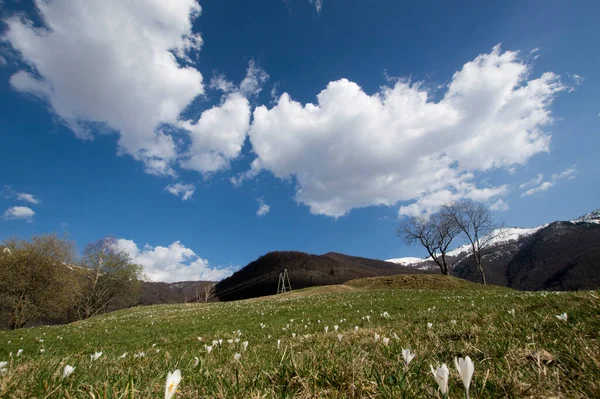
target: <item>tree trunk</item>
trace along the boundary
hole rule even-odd
[[[478,267],[481,274],[482,283],[483,285],[487,285],[485,274],[481,263],[481,259],[480,258],[476,258],[476,262]]]

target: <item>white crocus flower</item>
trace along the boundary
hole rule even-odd
[[[566,313],[562,313],[564,314],[556,315],[556,319],[557,317],[558,319],[566,322],[568,319],[568,317]]]
[[[128,352],[124,352],[120,357],[120,359],[125,359],[127,356]]]
[[[455,358],[455,365],[462,380],[465,388],[466,394],[466,398],[469,399],[469,389],[471,381],[474,371],[474,364],[468,355],[466,358]]]
[[[429,322],[427,324],[427,328],[430,329],[433,327],[433,323]]]
[[[389,341],[390,339],[386,337],[385,337],[381,339],[383,340],[382,341],[385,346],[388,346],[389,345]]]
[[[339,327],[338,325],[334,325],[334,331],[337,332]]]
[[[68,365],[67,364],[64,368],[62,376],[62,379],[64,379],[68,377],[72,374],[75,369],[75,367]]]
[[[3,361],[1,362],[0,363],[0,374],[3,374],[6,370],[6,366],[7,368],[8,363],[7,361]]]
[[[249,342],[248,341],[244,341],[242,344],[242,345],[244,352],[247,348],[249,344]]]
[[[281,348],[280,347],[281,341],[279,338],[277,341],[277,349]]]
[[[329,328],[330,327],[326,326],[324,328],[325,333],[327,333]]]
[[[380,335],[376,333],[375,332],[374,337],[375,342],[377,342],[379,340],[380,336]]]
[[[343,335],[341,334],[337,334],[338,341],[341,342],[343,337]]]
[[[22,352],[23,354],[23,349],[18,349],[16,356],[18,357],[21,356]]]
[[[90,355],[91,361],[95,361],[99,359],[102,356],[103,352],[95,352],[94,354]]]
[[[166,380],[165,391],[165,399],[171,399],[174,395],[181,380],[181,373],[179,368],[172,373],[168,372]]]
[[[357,326],[355,326],[354,329],[355,332],[358,332],[359,331],[359,327]]]
[[[241,357],[241,354],[240,353],[236,353],[235,355],[234,353],[234,360],[239,361]]]
[[[194,357],[194,367],[197,367],[199,364],[199,359],[198,357]]]
[[[205,348],[207,352],[208,353],[210,354],[213,348],[213,346],[206,346]]]
[[[408,367],[410,363],[413,359],[415,357],[415,353],[413,352],[409,349],[403,349],[402,351],[402,355],[404,360],[405,366]]]
[[[431,370],[436,381],[438,385],[439,389],[443,396],[446,396],[448,392],[448,384],[449,370],[444,362],[442,366],[435,369],[431,366]]]
[[[452,319],[451,322],[452,325],[456,325],[457,323],[458,322],[454,319]]]
[[[515,309],[512,309],[507,312],[514,317],[515,315]]]

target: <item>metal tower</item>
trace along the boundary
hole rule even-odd
[[[283,293],[285,292],[292,291],[291,285],[287,268],[285,268],[280,272],[278,281],[277,294]]]

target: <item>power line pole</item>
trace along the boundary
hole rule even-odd
[[[287,268],[284,268],[282,272],[280,272],[278,281],[277,294],[284,293],[290,291],[292,291],[291,285]]]

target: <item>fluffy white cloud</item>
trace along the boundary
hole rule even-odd
[[[505,185],[494,187],[478,188],[473,184],[469,182],[474,176],[466,174],[453,177],[448,177],[446,181],[447,187],[439,190],[430,191],[419,197],[417,201],[407,206],[401,206],[399,210],[399,216],[417,216],[425,214],[430,214],[436,211],[445,204],[465,198],[480,202],[488,202],[500,196],[506,195],[509,191],[509,186]],[[499,199],[495,203],[503,200]]]
[[[29,222],[33,222],[33,217],[35,213],[31,208],[24,206],[14,206],[7,209],[4,214],[4,219],[23,219]]]
[[[561,172],[552,174],[550,180],[542,182],[544,176],[540,174],[534,179],[530,180],[530,181],[520,185],[519,187],[523,188],[534,185],[535,187],[527,190],[521,194],[521,198],[522,197],[530,196],[542,192],[546,191],[557,184],[558,181],[562,179],[571,179],[575,178],[576,170],[576,165],[568,168]]]
[[[211,81],[211,86],[225,93],[220,104],[203,112],[197,122],[187,121],[180,122],[178,126],[189,132],[192,144],[179,163],[181,167],[203,173],[215,172],[229,167],[229,162],[239,156],[242,150],[250,124],[251,110],[248,97],[257,96],[268,78],[268,74],[256,65],[254,61],[250,61],[246,75],[238,87],[221,75],[215,76]]]
[[[264,200],[262,197],[257,199],[258,203],[259,203],[259,207],[256,213],[258,215],[257,216],[261,217],[264,216],[269,213],[270,209],[270,206],[264,202]]]
[[[506,187],[477,187],[476,172],[525,164],[532,155],[549,151],[550,136],[543,129],[552,122],[550,107],[557,93],[565,89],[558,76],[548,72],[532,80],[530,67],[513,51],[503,51],[497,46],[488,54],[482,54],[455,73],[442,99],[435,103],[423,85],[402,80],[371,95],[364,92],[358,84],[344,79],[332,82],[317,96],[317,104],[300,104],[284,92],[274,107],[261,106],[256,108],[249,135],[256,158],[254,169],[268,170],[281,179],[295,178],[297,185],[296,200],[307,205],[312,213],[339,217],[354,208],[375,205],[394,205],[401,201],[418,201],[401,210],[401,214],[414,214],[432,209],[447,199],[462,197],[484,200],[506,193]]]
[[[119,145],[120,151],[144,162],[149,173],[175,175],[171,165],[176,160],[177,150],[172,137],[159,129],[161,123],[175,123],[183,109],[197,96],[203,93],[202,75],[194,68],[180,65],[189,61],[190,50],[199,50],[202,42],[200,35],[192,33],[192,22],[201,12],[197,0],[136,0],[132,1],[110,0],[95,2],[72,0],[34,1],[45,26],[39,30],[30,22],[17,17],[6,20],[7,29],[4,37],[30,66],[33,73],[22,70],[11,77],[10,82],[15,89],[47,99],[56,114],[81,138],[91,138],[91,128],[101,124],[106,129],[120,132]]]
[[[177,196],[181,196],[183,201],[185,201],[191,198],[195,191],[195,185],[191,184],[175,183],[165,187],[165,190],[173,195]]]
[[[247,99],[239,93],[235,92],[226,96],[223,103],[203,112],[196,124],[186,120],[178,125],[190,132],[192,143],[189,150],[180,161],[180,167],[205,173],[217,171],[229,167],[229,161],[238,157],[242,149],[250,121],[250,105]]]
[[[232,267],[227,267],[219,268],[210,266],[208,261],[197,256],[194,251],[186,247],[178,241],[174,242],[167,247],[159,246],[153,247],[147,244],[140,249],[134,241],[125,239],[117,239],[114,244],[114,250],[125,252],[131,257],[132,261],[143,266],[144,273],[150,281],[170,282],[185,281],[195,281],[199,280],[210,281],[218,281],[232,274],[237,269]]]

